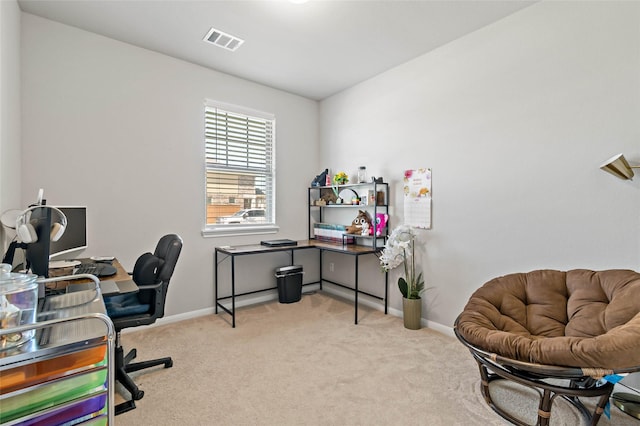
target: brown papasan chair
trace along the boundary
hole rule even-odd
[[[579,409],[590,424],[596,425],[609,400],[614,385],[602,378],[609,375],[640,371],[640,274],[630,270],[616,270],[594,271],[581,269],[568,271],[544,270],[512,274],[493,279],[474,292],[455,323],[454,330],[457,337],[470,351],[480,368],[482,394],[489,405],[504,418],[519,426],[526,424],[496,405],[490,397],[489,382],[505,378],[536,389],[540,395],[537,425],[548,425],[553,401],[559,394]],[[578,397],[599,397],[597,406],[591,414]]]

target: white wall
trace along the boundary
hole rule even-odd
[[[20,152],[21,124],[20,71],[20,11],[16,1],[0,1],[0,214],[10,209],[20,208]],[[3,230],[0,228],[0,249],[4,254],[3,239]]]
[[[281,231],[270,238],[306,238],[306,188],[317,171],[317,159],[307,152],[317,152],[318,136],[317,122],[318,104],[312,101],[28,14],[22,14],[22,146],[22,196],[26,203],[34,198],[41,186],[50,204],[67,205],[88,205],[89,249],[81,255],[116,255],[129,270],[141,252],[153,250],[159,237],[166,233],[179,233],[184,241],[184,248],[173,278],[167,303],[167,316],[214,306],[213,283],[213,247],[220,245],[231,245],[258,241],[260,237],[203,238],[200,233],[205,219],[203,109],[205,98],[239,105],[276,114],[277,124],[277,216]],[[258,260],[240,265],[256,280],[274,280],[270,260]]]
[[[199,235],[204,215],[201,109],[205,97],[275,113],[278,118],[278,208],[281,237],[302,238],[306,236],[306,187],[313,176],[323,167],[352,172],[364,163],[370,175],[381,175],[392,184],[393,223],[400,224],[403,212],[400,179],[405,168],[429,167],[433,168],[433,230],[423,232],[424,252],[419,259],[431,289],[425,297],[425,319],[450,326],[473,290],[496,275],[539,268],[636,268],[640,256],[639,181],[623,182],[597,169],[600,164],[615,153],[624,152],[630,160],[640,164],[638,141],[640,134],[640,4],[621,2],[542,2],[320,103],[320,124],[317,103],[33,16],[22,13],[22,202],[32,201],[39,187],[44,187],[49,201],[58,204],[87,204],[90,209],[90,249],[82,255],[118,255],[129,268],[141,251],[151,250],[161,233],[178,232],[186,243],[172,286],[167,313],[171,315],[212,307],[213,246],[257,241],[255,236],[205,240]],[[240,268],[245,279],[268,279],[271,266],[289,260],[279,257],[247,260]],[[363,287],[380,285],[375,259],[361,260]],[[336,262],[336,276],[353,276],[349,259],[329,255],[323,263]],[[391,307],[400,309],[395,272],[391,278]]]
[[[336,170],[354,171],[363,163],[371,175],[382,176],[392,184],[394,211],[391,222],[397,225],[403,219],[402,173],[407,168],[430,167],[433,171],[433,229],[422,233],[425,252],[419,260],[431,290],[425,294],[423,317],[450,327],[473,290],[494,276],[541,268],[570,269],[638,268],[640,257],[640,180],[621,181],[599,170],[599,165],[615,153],[624,152],[629,160],[640,164],[640,2],[542,2],[321,102],[320,113],[321,164]],[[401,298],[396,288],[397,272],[391,276],[391,306],[400,310]]]

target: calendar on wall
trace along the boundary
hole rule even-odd
[[[427,168],[421,168],[419,169],[405,170],[404,175],[404,222],[405,224],[425,229],[431,229],[431,202],[432,198],[431,189],[431,169]]]

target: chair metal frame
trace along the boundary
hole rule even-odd
[[[560,396],[577,408],[588,424],[594,426],[598,423],[611,395],[615,385],[601,378],[607,375],[628,373],[639,371],[640,366],[631,368],[619,369],[602,369],[547,365],[520,361],[504,357],[498,354],[488,352],[469,343],[459,332],[458,327],[459,316],[454,323],[454,332],[459,341],[469,349],[479,368],[481,379],[481,391],[486,403],[500,416],[518,426],[528,426],[522,420],[515,417],[497,405],[491,396],[489,386],[492,381],[504,379],[510,380],[535,390],[540,397],[538,408],[537,425],[542,426],[548,426],[551,415],[551,407],[556,397]],[[600,397],[594,411],[590,412],[581,401],[579,397]],[[548,380],[559,380],[566,381],[568,385],[553,384]]]

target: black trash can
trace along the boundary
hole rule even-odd
[[[277,281],[277,285],[279,301],[281,303],[293,303],[301,300],[302,290],[302,283],[303,267],[299,265],[293,265],[289,266],[284,266],[276,269],[275,274]]]

